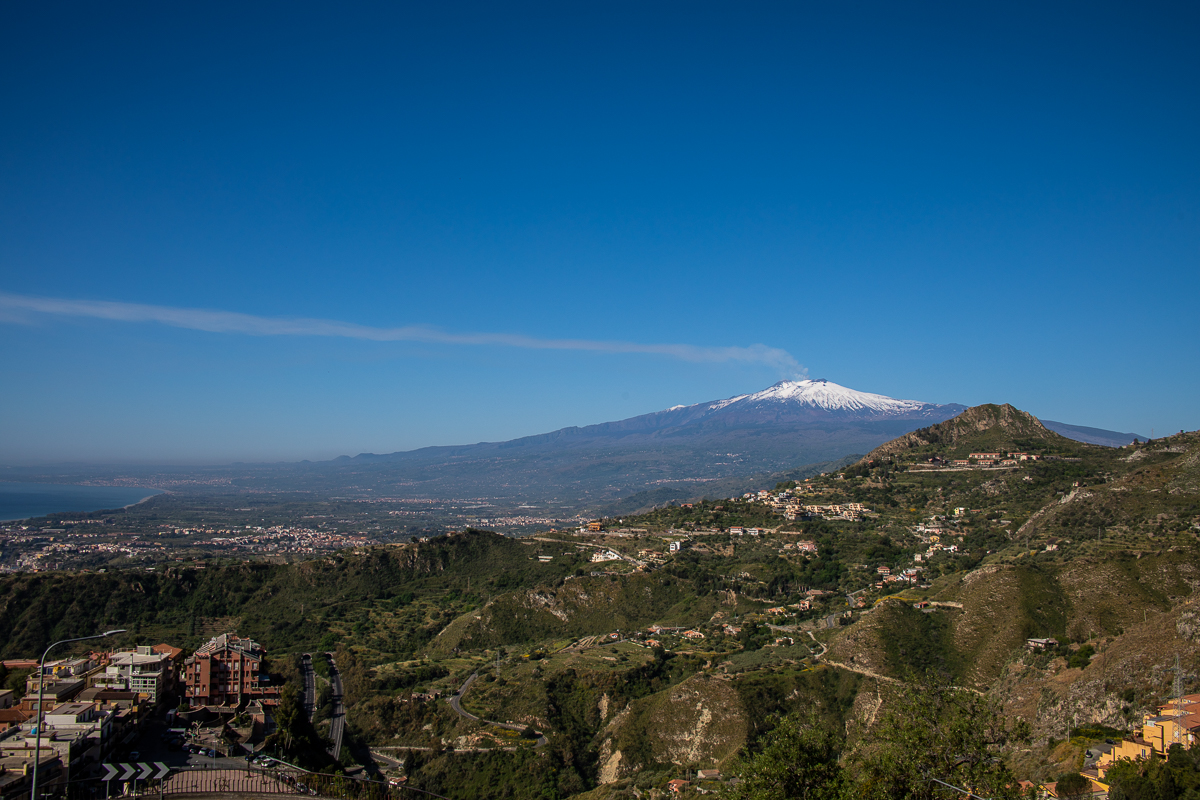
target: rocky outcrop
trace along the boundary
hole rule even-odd
[[[879,461],[902,456],[909,451],[936,445],[949,448],[986,433],[993,433],[987,446],[1015,448],[1017,440],[1040,439],[1052,444],[1074,447],[1078,444],[1049,430],[1035,417],[1008,404],[985,404],[968,409],[952,419],[906,434],[871,451],[862,461]]]

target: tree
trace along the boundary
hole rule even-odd
[[[1057,780],[1055,788],[1056,793],[1060,800],[1083,800],[1091,795],[1092,788],[1089,780],[1077,772],[1062,774]]]
[[[1106,772],[1105,781],[1111,785],[1109,796],[1111,800],[1150,800],[1153,796],[1153,791],[1148,780],[1142,775],[1139,763],[1127,758],[1118,760]]]
[[[816,720],[815,716],[802,717],[790,714],[766,738],[766,743],[761,751],[735,768],[742,781],[725,795],[730,800],[834,800],[844,797],[847,784],[839,759],[840,740]]]
[[[1000,750],[1011,741],[1028,740],[1029,728],[1025,721],[1008,722],[996,704],[973,691],[957,688],[929,672],[924,681],[905,684],[894,697],[888,699],[872,730],[856,751],[853,761],[857,782],[854,796],[865,798],[931,800],[945,797],[947,790],[937,780],[996,800],[1021,797],[1015,778],[1003,760]]]
[[[1166,760],[1153,753],[1149,759],[1136,761],[1125,759],[1120,760],[1106,771],[1106,780],[1111,786],[1109,797],[1113,800],[1193,800],[1200,797],[1200,758],[1192,752],[1199,748],[1186,750],[1181,744],[1173,744]]]
[[[19,700],[24,697],[27,683],[27,678],[32,670],[11,670],[7,676],[6,687],[14,692],[14,699]]]
[[[280,702],[274,713],[277,729],[267,740],[268,747],[287,760],[307,769],[318,770],[334,761],[327,749],[329,744],[316,732],[306,713],[303,700],[294,684],[288,682],[282,689]]]

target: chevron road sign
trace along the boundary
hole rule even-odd
[[[104,781],[117,780],[124,781],[132,779],[142,780],[151,779],[160,779],[168,773],[170,768],[162,762],[144,763],[129,764],[104,764],[100,765],[106,772],[100,779]]]

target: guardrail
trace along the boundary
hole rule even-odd
[[[272,770],[250,767],[246,769],[184,769],[176,771],[161,780],[103,781],[99,778],[77,779],[64,786],[67,800],[95,800],[138,797],[145,798],[190,795],[241,794],[246,795],[300,795],[347,800],[384,800],[398,790],[380,781],[355,779],[340,775],[331,775],[295,770]]]

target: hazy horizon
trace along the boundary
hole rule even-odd
[[[1005,403],[1066,424],[1158,435],[1200,428],[1200,343],[1188,308],[1200,289],[1200,159],[1193,142],[1200,117],[1200,9],[1183,3],[1128,6],[750,6],[366,5],[337,9],[305,2],[241,7],[6,6],[0,36],[8,124],[0,132],[0,369],[9,381],[0,398],[0,464],[222,464],[238,461],[291,461],[510,439],[757,391],[784,377],[819,376],[862,391],[936,403]]]

